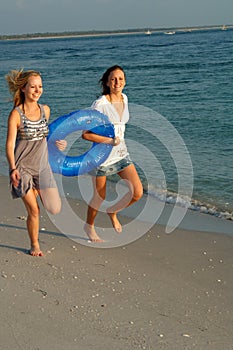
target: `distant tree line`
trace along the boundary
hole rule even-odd
[[[55,32],[35,33],[20,34],[4,35],[0,35],[0,40],[19,39],[41,38],[58,37],[76,36],[91,35],[119,34],[123,33],[127,34],[128,33],[138,33],[148,29],[129,29],[127,30],[117,30],[103,31],[105,30],[99,31],[94,30],[90,31],[79,31],[59,32]]]
[[[204,30],[220,29],[224,26],[220,25],[213,25],[211,26],[202,26],[190,27],[168,28],[148,28],[120,30],[113,30],[105,31],[107,30],[98,31],[94,30],[88,31],[80,31],[58,32],[35,33],[20,34],[4,35],[0,35],[0,40],[27,39],[39,38],[66,37],[96,35],[106,35],[129,34],[134,34],[147,32],[149,29],[151,33],[154,32],[162,32],[170,30],[181,31]],[[227,29],[232,29],[233,25],[226,25]]]

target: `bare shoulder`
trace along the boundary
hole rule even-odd
[[[50,107],[47,105],[43,105],[44,110],[46,119],[48,120],[50,116]]]
[[[14,108],[10,113],[9,115],[8,122],[11,124],[20,125],[20,115],[18,111]]]

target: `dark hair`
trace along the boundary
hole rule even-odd
[[[108,80],[110,73],[116,70],[121,70],[124,74],[126,80],[126,76],[124,71],[122,67],[118,65],[114,65],[114,66],[108,68],[105,72],[102,77],[99,81],[100,84],[102,88],[102,95],[106,95],[110,93],[110,89],[107,85]]]

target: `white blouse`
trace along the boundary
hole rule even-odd
[[[110,121],[114,125],[115,137],[120,137],[120,144],[116,146],[113,146],[112,150],[109,156],[105,162],[100,165],[103,166],[107,166],[115,163],[126,157],[128,153],[126,145],[124,138],[125,128],[125,124],[129,121],[128,99],[126,95],[122,93],[124,105],[124,109],[121,118],[120,116],[112,103],[108,101],[105,95],[100,96],[92,105],[92,108],[95,109],[104,114],[107,115]]]

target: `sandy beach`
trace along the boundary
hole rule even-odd
[[[0,276],[1,312],[0,328],[1,344],[0,348],[4,350],[47,350],[51,349],[62,350],[129,350],[134,349],[161,350],[181,350],[186,349],[209,350],[233,350],[233,300],[232,296],[233,284],[233,237],[230,233],[232,223],[196,213],[189,214],[183,227],[176,229],[170,234],[166,234],[163,222],[155,225],[140,238],[133,242],[119,247],[103,249],[80,244],[70,239],[57,229],[45,211],[41,211],[40,245],[45,253],[44,257],[32,257],[28,255],[29,242],[26,229],[25,210],[21,200],[11,200],[7,178],[0,175],[1,202],[0,245],[1,271]],[[80,203],[78,210],[85,211],[85,206]],[[208,232],[212,228],[218,226],[217,232]],[[103,215],[99,220],[107,222],[107,218]],[[77,231],[82,231],[82,227],[77,227]],[[204,227],[203,231],[197,231],[200,227]],[[128,219],[122,217],[123,222]]]

